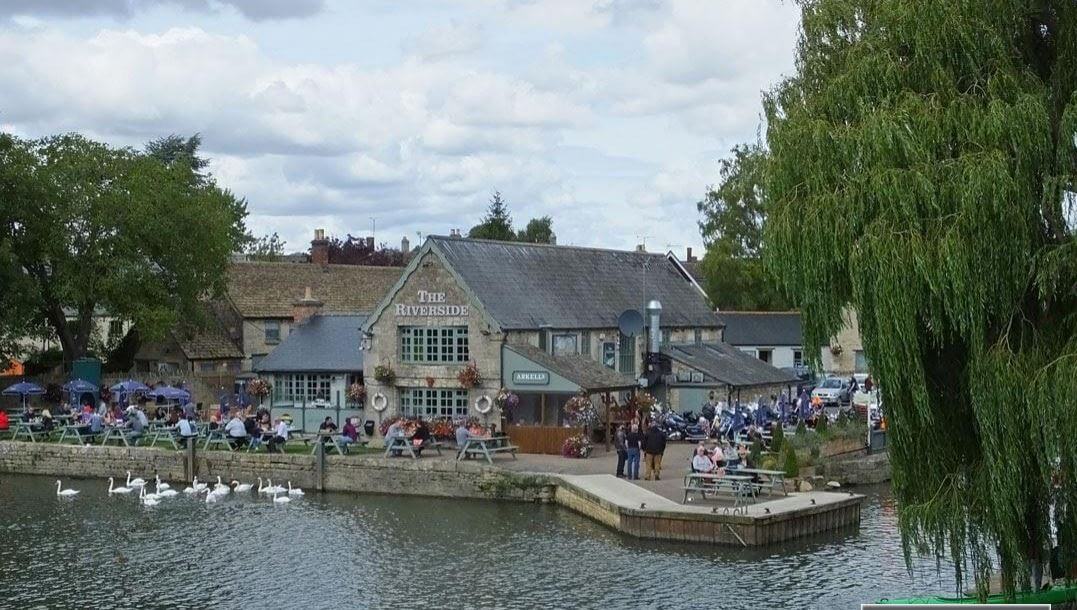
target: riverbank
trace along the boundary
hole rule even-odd
[[[235,479],[248,482],[261,477],[314,490],[376,494],[530,502],[554,502],[626,534],[639,538],[753,546],[770,544],[827,531],[855,528],[859,523],[862,497],[856,494],[816,492],[777,497],[735,510],[721,504],[683,505],[643,487],[606,474],[578,474],[511,470],[474,461],[456,461],[450,449],[443,455],[414,460],[376,455],[322,456],[303,454],[276,454],[217,451],[177,451],[157,448],[84,446],[0,441],[0,472],[61,477],[122,478],[128,470],[148,480],[157,475],[168,481]],[[587,461],[564,460],[563,466],[579,465],[586,473]],[[526,457],[517,462],[505,462],[518,469]]]

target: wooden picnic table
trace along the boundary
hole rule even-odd
[[[413,437],[396,436],[386,437],[386,449],[384,457],[389,458],[393,451],[399,451],[402,455],[405,450],[414,459],[418,459],[423,449],[434,449],[439,456],[442,455],[440,442],[429,438],[425,443],[417,447],[413,444]],[[420,449],[420,453],[416,453],[415,449]]]
[[[311,455],[315,455],[319,444],[324,444],[328,453],[330,448],[334,448],[340,456],[347,453],[344,446],[340,443],[340,439],[343,437],[343,433],[336,431],[320,431],[316,432],[317,443],[312,446]],[[356,440],[353,444],[361,445],[365,445],[367,441],[361,440]]]
[[[752,482],[752,477],[744,475],[703,473],[690,472],[685,475],[684,484],[684,503],[688,502],[689,494],[694,491],[698,492],[702,499],[706,499],[708,493],[716,495],[722,493],[727,493],[733,496],[734,507],[739,506],[742,501],[755,501],[757,488]]]
[[[768,489],[768,494],[773,495],[775,489],[780,489],[783,495],[787,495],[785,488],[784,481],[785,475],[784,471],[763,469],[745,468],[737,468],[735,473],[766,478],[762,486]]]
[[[102,441],[102,446],[106,445],[113,440],[117,440],[127,447],[131,447],[131,439],[137,444],[141,436],[132,439],[133,431],[128,427],[124,425],[108,425]]]
[[[44,429],[41,424],[37,424],[20,420],[16,422],[14,432],[12,436],[12,440],[17,440],[21,437],[27,438],[32,442],[37,442],[40,436],[43,440],[48,440],[49,432]]]
[[[470,456],[478,457],[483,456],[489,464],[493,465],[492,458],[492,454],[499,453],[509,453],[514,460],[517,459],[516,452],[519,447],[509,444],[509,436],[484,437],[476,436],[470,436],[459,450],[457,457],[458,461],[466,458]]]
[[[70,437],[76,439],[79,445],[87,444],[101,434],[99,433],[95,434],[90,432],[88,424],[77,423],[79,424],[70,424],[63,426],[63,430],[58,443],[64,443],[66,439]]]

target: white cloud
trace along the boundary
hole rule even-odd
[[[482,26],[477,23],[470,23],[466,24],[452,21],[446,24],[429,29],[418,37],[410,41],[405,45],[406,49],[424,59],[429,60],[438,60],[468,54],[482,48],[484,33]]]

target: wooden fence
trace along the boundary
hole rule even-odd
[[[525,425],[506,425],[504,429],[514,444],[520,447],[520,452],[525,453],[559,455],[563,444],[567,438],[580,434],[580,428],[576,427]]]

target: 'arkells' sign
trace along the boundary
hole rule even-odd
[[[513,371],[512,376],[513,383],[519,385],[548,385],[550,380],[549,372],[545,371]]]
[[[469,305],[453,305],[445,303],[446,296],[443,292],[435,293],[421,290],[417,292],[419,304],[399,304],[395,306],[397,316],[406,317],[434,317],[438,316],[455,317],[469,315]]]

